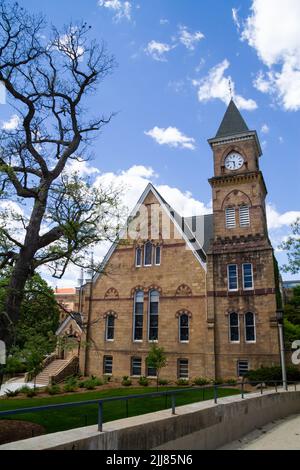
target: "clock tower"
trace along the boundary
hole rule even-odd
[[[268,235],[266,216],[265,200],[267,193],[265,182],[259,167],[259,162],[262,152],[256,131],[249,130],[233,100],[231,100],[215,137],[208,141],[213,151],[214,175],[209,181],[212,188],[213,212],[214,227],[212,240],[207,256],[207,316],[208,336],[214,362],[214,373],[216,377],[242,376],[247,370],[259,367],[263,356],[265,364],[278,364],[278,339],[276,317],[276,295],[275,262],[273,251]]]

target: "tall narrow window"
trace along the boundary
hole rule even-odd
[[[142,263],[142,249],[139,247],[137,247],[136,250],[136,256],[135,261],[136,267],[141,267]]]
[[[255,315],[251,312],[249,312],[245,314],[245,336],[246,342],[255,342],[256,340],[256,332],[255,319]]]
[[[241,205],[239,208],[239,219],[240,227],[245,227],[250,226],[250,219],[249,206],[245,205]]]
[[[134,341],[139,341],[143,339],[143,311],[144,299],[144,295],[143,291],[137,291],[135,295],[134,310],[134,318],[133,333],[133,337]]]
[[[240,340],[240,334],[239,317],[237,313],[233,312],[234,313],[230,313],[229,318],[229,336],[230,342],[239,342]]]
[[[110,341],[114,339],[115,318],[113,314],[111,314],[106,317],[106,340]]]
[[[151,266],[152,264],[152,244],[149,240],[144,246],[144,265],[147,266]]]
[[[112,374],[113,366],[113,357],[111,356],[104,356],[103,361],[103,373],[106,374]]]
[[[252,290],[253,288],[253,271],[252,264],[250,263],[246,263],[244,264],[243,265],[243,289],[246,290]]]
[[[159,302],[159,292],[154,290],[150,292],[149,307],[149,326],[148,337],[149,341],[153,341],[158,340],[158,324]]]
[[[160,265],[161,263],[161,248],[159,245],[155,247],[155,265]]]
[[[228,290],[231,291],[237,291],[238,289],[238,266],[235,264],[231,264],[233,265],[228,265],[227,269],[228,279]]]
[[[229,228],[235,228],[236,226],[235,212],[235,208],[233,207],[227,207],[225,210],[226,227]]]
[[[185,342],[189,341],[189,318],[187,314],[181,314],[179,318],[179,338],[181,342]]]
[[[141,376],[142,361],[140,357],[132,357],[131,360],[131,375],[134,376]]]
[[[237,373],[238,377],[242,377],[243,376],[248,372],[249,368],[249,364],[248,360],[238,360],[237,363]]]
[[[189,376],[189,363],[188,359],[179,359],[178,362],[178,376],[179,380],[180,378],[187,379]]]

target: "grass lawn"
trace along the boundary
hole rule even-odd
[[[51,433],[98,423],[97,422],[98,405],[84,405],[80,407],[70,407],[65,409],[49,410],[32,413],[13,415],[11,419],[28,421],[40,424],[45,428],[47,433]],[[148,387],[131,388],[113,389],[102,391],[96,391],[58,396],[40,398],[8,399],[0,399],[0,411],[11,410],[28,407],[40,406],[61,403],[76,402],[118,396],[156,392],[156,388]],[[128,415],[133,416],[156,411],[167,408],[171,408],[171,398],[161,397],[146,399],[141,398],[130,399],[128,403]],[[192,391],[184,391],[176,396],[176,406],[212,399],[213,397],[213,388],[206,388],[203,396],[203,389],[196,389]],[[103,408],[104,422],[107,422],[126,417],[126,401],[117,401],[113,402],[104,403]],[[239,394],[239,390],[227,388],[218,388],[218,397]],[[158,391],[165,391],[174,389],[174,387],[166,387]],[[8,415],[3,419],[10,419]]]

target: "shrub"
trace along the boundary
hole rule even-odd
[[[233,378],[230,378],[226,380],[226,384],[230,385],[232,386],[237,385],[237,380]]]
[[[139,379],[139,385],[144,386],[148,386],[149,384],[149,379],[147,377],[143,376],[142,375]]]
[[[211,383],[211,380],[207,379],[209,378],[202,377],[198,377],[192,382],[196,385],[200,386],[207,385]]]
[[[225,381],[221,378],[216,378],[216,379],[212,381],[213,385],[222,385],[224,382]]]
[[[95,389],[96,386],[93,379],[91,378],[86,380],[83,383],[83,387],[84,387],[89,390],[91,390]]]
[[[189,380],[187,379],[178,379],[176,383],[178,384],[176,385],[183,386],[188,386],[189,384]]]
[[[16,397],[20,392],[20,390],[18,389],[14,390],[7,390],[5,393],[5,394],[7,398]]]
[[[123,376],[122,383],[123,386],[130,386],[132,384],[131,379],[127,376]]]
[[[59,385],[54,385],[46,387],[46,392],[50,394],[51,395],[55,395],[61,393],[61,389]]]
[[[26,396],[29,398],[31,398],[37,395],[37,391],[33,389],[29,389],[26,393]]]
[[[78,382],[76,378],[75,377],[71,377],[67,379],[63,388],[65,392],[75,392],[78,387]]]
[[[31,390],[29,386],[25,385],[23,386],[19,389],[19,392],[25,394],[30,390]]]
[[[92,376],[92,380],[94,381],[95,386],[100,386],[104,384],[104,381],[101,379],[97,377]]]
[[[257,369],[248,371],[245,376],[248,381],[256,383],[263,382],[270,382],[275,381],[282,382],[282,371],[280,366],[273,366],[271,367],[261,367]],[[287,366],[287,381],[300,381],[300,371],[297,367],[293,366]]]
[[[158,385],[165,386],[169,384],[169,381],[166,379],[161,378],[161,380],[160,378],[158,382],[160,384]]]
[[[79,389],[80,388],[84,388],[85,386],[85,381],[84,380],[80,380],[78,384]]]

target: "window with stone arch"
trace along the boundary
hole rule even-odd
[[[134,309],[133,330],[133,340],[136,341],[142,341],[143,339],[143,317],[144,297],[144,293],[142,290],[138,290],[135,292],[134,299]]]
[[[232,311],[229,315],[229,339],[231,343],[239,343],[240,341],[240,326],[239,317],[238,313]]]
[[[179,314],[179,341],[182,342],[189,342],[189,315],[187,312],[183,312]]]
[[[255,343],[256,341],[256,327],[255,314],[251,312],[247,312],[245,315],[245,341],[248,343]]]
[[[148,340],[151,341],[158,341],[158,332],[159,312],[159,295],[160,297],[159,291],[155,290],[151,290],[149,296],[148,320]]]
[[[247,194],[239,190],[233,190],[226,196],[224,200],[222,205],[225,215],[225,227],[228,229],[233,229],[238,227],[243,228],[249,227],[251,225],[250,214],[251,205],[252,205],[251,201]]]
[[[106,317],[106,328],[105,337],[106,341],[112,341],[114,340],[115,332],[115,314],[111,313],[108,313]]]

